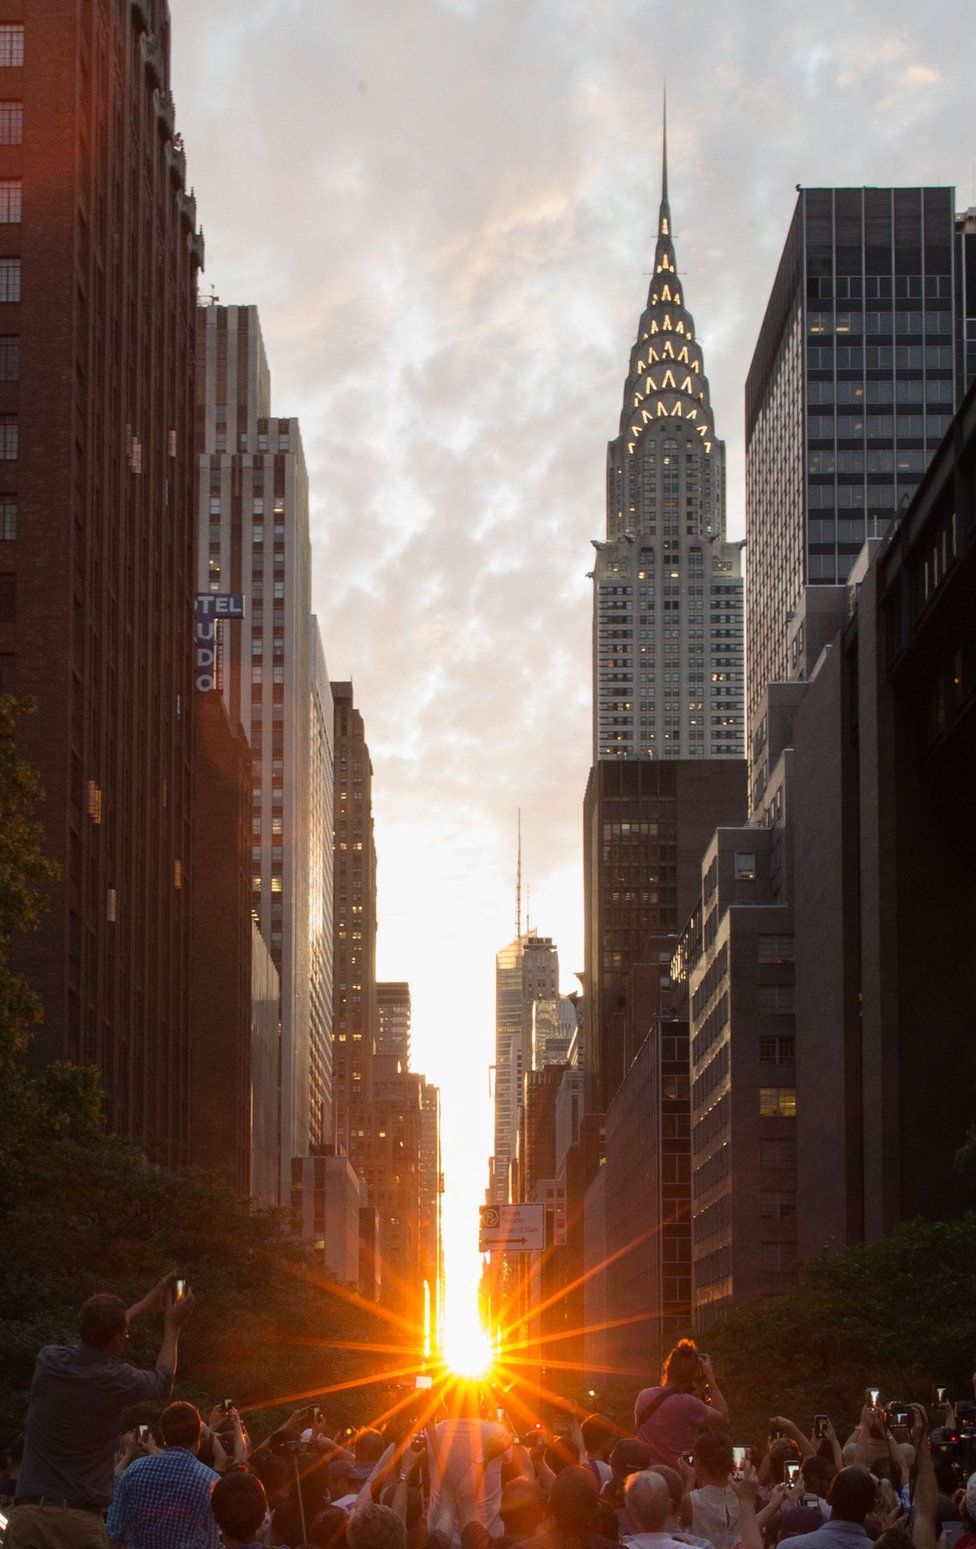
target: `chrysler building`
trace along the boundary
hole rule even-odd
[[[618,435],[608,446],[606,539],[594,541],[594,759],[741,758],[744,754],[744,634],[741,544],[726,541],[725,444],[717,437],[702,353],[677,269],[668,196],[666,115],[663,136],[662,192],[652,279],[630,358]]]

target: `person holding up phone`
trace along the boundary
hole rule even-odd
[[[676,1468],[680,1454],[694,1448],[696,1437],[702,1428],[724,1429],[729,1423],[728,1407],[719,1387],[709,1357],[700,1355],[693,1340],[682,1340],[671,1352],[665,1362],[660,1386],[643,1389],[638,1396],[635,1407],[635,1427],[638,1436],[649,1448],[652,1461]]]
[[[200,1413],[192,1403],[176,1401],[167,1407],[159,1420],[165,1450],[135,1460],[117,1482],[106,1525],[109,1542],[127,1549],[156,1549],[162,1543],[195,1545],[195,1549],[219,1549],[219,1538],[210,1507],[213,1489],[220,1475],[199,1461],[198,1454],[203,1426]]]
[[[174,1276],[168,1275],[128,1310],[117,1296],[99,1292],[87,1300],[78,1314],[78,1341],[69,1345],[44,1347],[37,1357],[26,1419],[24,1459],[5,1537],[5,1549],[31,1549],[37,1541],[57,1542],[60,1549],[96,1549],[108,1543],[100,1516],[111,1502],[115,1480],[116,1443],[123,1411],[129,1406],[168,1397],[176,1371],[179,1335],[195,1306],[192,1292],[176,1303],[172,1293]],[[129,1325],[137,1318],[162,1312],[163,1336],[153,1371],[144,1371],[119,1360],[127,1340]]]

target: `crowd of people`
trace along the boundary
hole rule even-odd
[[[171,1399],[181,1329],[195,1308],[192,1292],[170,1275],[132,1308],[105,1293],[91,1297],[81,1309],[75,1343],[44,1348],[37,1359],[23,1434],[8,1447],[0,1487],[5,1549],[352,1549],[510,1549],[532,1539],[532,1549],[775,1549],[860,1549],[976,1549],[976,1403],[939,1398],[931,1416],[919,1404],[882,1403],[879,1389],[869,1389],[857,1424],[843,1442],[825,1413],[805,1428],[784,1416],[772,1416],[763,1447],[736,1446],[729,1407],[709,1358],[684,1340],[669,1355],[659,1384],[638,1393],[632,1418],[566,1413],[565,1424],[530,1423],[523,1401],[484,1383],[421,1384],[394,1397],[381,1427],[338,1431],[318,1405],[304,1405],[258,1443],[232,1399],[224,1399],[205,1417],[189,1402]],[[141,1370],[121,1359],[133,1319],[160,1313],[164,1332],[153,1371]],[[157,1422],[122,1429],[123,1415],[134,1406],[166,1402]]]

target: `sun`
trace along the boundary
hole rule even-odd
[[[457,1376],[470,1380],[483,1380],[489,1375],[494,1364],[495,1352],[489,1333],[483,1326],[476,1298],[455,1299],[448,1300],[441,1352],[445,1365]]]

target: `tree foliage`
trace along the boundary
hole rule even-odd
[[[250,1209],[219,1174],[154,1169],[136,1149],[104,1131],[98,1071],[58,1064],[32,1073],[26,1058],[31,1030],[40,1018],[40,1005],[27,984],[8,968],[12,938],[37,926],[43,885],[58,875],[42,850],[42,830],[34,815],[41,795],[35,774],[15,754],[16,721],[33,706],[0,697],[0,1242],[0,1365],[5,1379],[0,1395],[0,1437],[21,1426],[36,1352],[44,1344],[72,1339],[78,1305],[95,1290],[111,1290],[132,1305],[166,1272],[179,1269],[190,1281],[200,1303],[182,1338],[178,1391],[203,1403],[227,1396],[252,1409],[270,1409],[295,1396],[352,1380],[372,1367],[391,1369],[408,1362],[336,1348],[337,1343],[403,1343],[397,1331],[379,1323],[379,1313],[328,1281],[307,1247],[290,1236],[283,1212]],[[386,1407],[386,1395],[369,1387],[322,1401],[328,1413],[357,1420]],[[160,1337],[159,1319],[133,1325],[130,1356],[151,1365]]]

